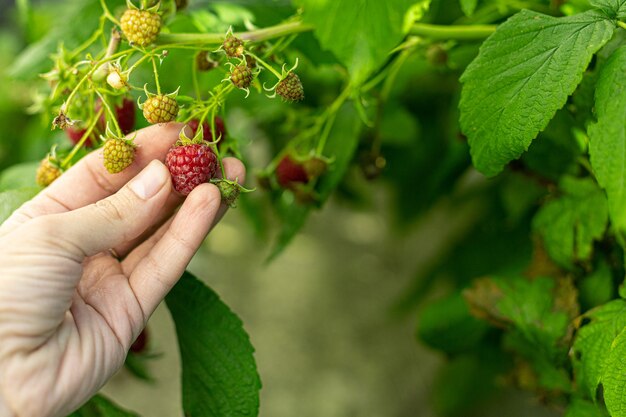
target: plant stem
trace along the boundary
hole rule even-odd
[[[82,136],[78,143],[74,147],[71,152],[67,156],[61,163],[61,168],[65,169],[69,163],[73,158],[76,154],[82,147],[93,131],[103,112],[103,108],[100,109],[95,116],[88,128]]]
[[[250,52],[245,53],[250,56],[255,59],[256,59],[256,61],[262,65],[276,76],[279,80],[282,78],[282,74],[281,74],[277,71],[269,64],[254,54]]]
[[[619,26],[624,29],[626,29],[626,23],[621,21],[619,21],[617,22],[618,26]]]
[[[150,55],[151,58],[154,75],[156,86],[158,96],[159,95],[161,95],[161,91],[159,79],[158,72],[156,64],[156,61],[153,54]]]
[[[448,40],[452,39],[459,40],[477,40],[486,38],[496,30],[497,26],[495,25],[474,25],[460,26],[462,25],[452,26],[438,25],[422,23],[415,23],[409,32],[413,35],[425,37],[432,39],[437,39]]]
[[[104,16],[116,25],[120,27],[120,22],[112,15],[107,6],[105,0],[100,0],[100,3],[104,13]]]
[[[102,94],[96,88],[95,92],[99,97],[101,101],[101,102],[110,118],[115,128],[115,133],[118,137],[122,137],[123,135],[120,128],[117,120],[116,115],[112,110],[111,108]]]
[[[306,32],[313,30],[313,26],[297,21],[295,21],[252,31],[235,33],[234,36],[238,37],[243,40],[255,42],[277,38],[296,33]],[[180,33],[164,34],[159,35],[156,44],[165,44],[169,43],[180,44],[213,44],[218,45],[224,42],[225,35],[222,33],[210,33],[202,34]]]

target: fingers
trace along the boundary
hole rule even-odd
[[[160,228],[146,240],[141,242],[141,244],[128,253],[130,247],[126,247],[127,252],[121,252],[116,249],[117,253],[123,256],[122,253],[129,254],[122,263],[125,272],[128,274],[134,270],[137,265],[150,251],[161,238],[169,228],[170,221]],[[224,158],[223,163],[225,170],[228,179],[233,180],[237,179],[241,185],[245,180],[246,173],[244,165],[237,158]],[[218,223],[228,210],[227,204],[221,204],[211,228],[212,228]]]
[[[129,283],[139,302],[146,318],[150,316],[156,307],[170,290],[180,277],[191,259],[203,241],[214,221],[220,206],[220,194],[218,188],[211,184],[202,184],[193,190],[187,198],[162,237],[137,264],[130,276]]]
[[[111,174],[107,172],[103,164],[102,148],[86,156],[28,203],[23,206],[3,225],[3,229],[12,227],[14,223],[21,224],[26,220],[46,214],[62,213],[86,206],[109,196],[117,191],[154,159],[163,161],[170,147],[178,138],[179,133],[183,125],[179,123],[170,123],[159,125],[155,125],[139,130],[136,137],[137,150],[134,163],[119,174]]]
[[[43,217],[44,221],[50,222],[57,231],[60,243],[66,243],[68,253],[72,254],[79,258],[92,255],[136,238],[152,225],[165,204],[171,192],[171,184],[169,172],[165,166],[159,161],[153,161],[137,176],[115,194],[94,204],[65,213]]]

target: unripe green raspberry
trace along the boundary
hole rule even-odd
[[[36,172],[36,183],[42,187],[46,187],[56,180],[62,173],[58,166],[57,166],[50,161],[48,157],[45,157],[41,162]]]
[[[248,67],[246,64],[242,64],[235,66],[232,70],[230,74],[230,78],[233,84],[237,87],[241,89],[245,89],[245,88],[249,87],[253,79],[252,71]]]
[[[177,101],[173,98],[166,95],[156,95],[147,99],[143,106],[143,114],[147,121],[152,124],[165,123],[176,120],[179,108]]]
[[[242,40],[232,35],[228,35],[225,40],[223,44],[223,49],[228,57],[234,58],[235,57],[239,58],[243,56],[244,48]]]
[[[131,42],[139,46],[147,46],[155,41],[160,31],[161,25],[161,17],[156,13],[145,10],[139,10],[130,8],[125,11],[120,20],[121,28],[123,33],[130,43]]]
[[[276,93],[280,96],[285,100],[290,102],[294,102],[301,101],[304,97],[304,91],[303,86],[297,74],[289,72],[285,78],[279,82],[279,83],[276,87]]]
[[[110,138],[104,143],[103,152],[104,165],[108,172],[113,173],[118,173],[122,171],[127,167],[133,163],[135,155],[135,146],[128,140],[117,138]]]

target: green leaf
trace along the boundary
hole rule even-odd
[[[626,47],[621,47],[610,57],[602,70],[596,87],[595,104],[597,123],[590,125],[588,131],[590,140],[589,149],[592,166],[599,184],[606,190],[611,218],[613,226],[623,235],[626,233],[626,183],[626,81],[623,77],[626,72]]]
[[[460,5],[461,9],[466,16],[471,16],[474,12],[476,8],[478,1],[479,0],[460,0]]]
[[[36,188],[37,186],[35,179],[36,171],[39,165],[39,162],[28,162],[25,163],[14,165],[6,169],[0,175],[0,191],[3,191],[21,188]]]
[[[533,222],[533,228],[543,239],[546,250],[552,259],[563,267],[571,268],[576,260],[584,261],[589,259],[592,253],[594,241],[600,239],[604,234],[608,220],[608,205],[604,194],[591,178],[578,179],[571,177],[564,177],[560,184],[564,195],[548,202],[539,210]]]
[[[572,399],[563,417],[609,417],[603,407],[596,405],[589,401],[577,397]]]
[[[297,5],[303,7],[303,21],[313,25],[315,33],[323,48],[330,50],[348,69],[354,85],[359,85],[364,81],[386,61],[389,53],[405,37],[405,14],[416,1],[412,0],[361,0],[357,2],[328,0],[293,0]]]
[[[619,335],[613,341],[603,369],[602,379],[603,393],[605,403],[611,417],[622,417],[626,416],[626,399],[624,395],[626,391],[626,356],[626,328],[623,328]]]
[[[240,319],[222,302],[214,292],[187,271],[165,299],[175,323],[182,363],[182,384],[184,415],[210,417],[251,417],[258,415],[259,403],[259,392],[261,385],[253,353],[254,349]]]
[[[590,0],[591,5],[600,9],[604,12],[611,18],[618,18],[620,19],[626,17],[626,0]]]
[[[567,350],[562,342],[566,338],[570,319],[577,315],[576,293],[572,285],[565,280],[556,280],[551,278],[539,277],[532,280],[519,277],[507,278],[495,277],[476,280],[472,288],[464,291],[464,295],[470,305],[470,310],[477,316],[509,328],[509,334],[516,333],[513,348],[524,356],[534,358],[541,357],[551,360],[556,360]]]
[[[423,342],[432,347],[450,354],[454,354],[467,351],[477,346],[486,333],[489,327],[485,322],[477,319],[470,314],[468,306],[461,293],[457,292],[445,298],[440,299],[430,304],[419,314],[418,331],[418,336]]]
[[[36,195],[40,190],[40,188],[22,188],[18,189],[0,192],[0,225],[17,209],[24,203]]]
[[[585,276],[579,283],[579,297],[582,309],[585,310],[604,304],[615,298],[615,292],[612,272],[609,265],[603,260],[600,260],[589,275]]]
[[[595,399],[596,389],[599,383],[604,381],[602,376],[608,363],[608,355],[614,340],[626,326],[626,300],[614,300],[602,306],[589,311],[582,317],[590,322],[581,327],[577,332],[572,349],[572,362],[577,383],[590,398]]]
[[[480,49],[479,55],[470,65],[461,77],[463,87],[460,104],[462,130],[468,136],[473,162],[477,169],[489,176],[499,173],[508,162],[519,157],[529,146],[538,133],[545,128],[558,109],[564,105],[568,96],[574,91],[594,53],[611,38],[615,25],[599,12],[591,11],[573,16],[555,18],[527,10],[523,10],[498,27],[497,31],[487,39]]]
[[[123,409],[102,395],[97,395],[92,398],[78,410],[71,414],[69,417],[139,417],[139,414]]]

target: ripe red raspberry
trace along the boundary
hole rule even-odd
[[[87,129],[81,128],[75,126],[71,126],[65,130],[67,136],[74,145],[78,144],[78,143],[87,131]],[[92,133],[85,141],[84,144],[85,147],[93,147],[95,143],[97,143],[96,135]]]
[[[123,14],[120,21],[122,31],[128,41],[140,46],[147,46],[155,41],[160,31],[161,25],[161,19],[158,14],[147,10],[140,10],[132,8],[128,8]]]
[[[242,40],[232,35],[228,35],[225,40],[223,44],[223,48],[227,56],[233,58],[239,58],[243,56],[244,48]]]
[[[188,195],[195,187],[212,179],[216,172],[217,168],[217,157],[209,147],[205,144],[175,144],[168,152],[166,156],[166,164],[171,174],[174,189],[183,195]]]
[[[125,135],[133,131],[135,124],[135,102],[125,97],[120,104],[115,106],[116,119],[121,131]],[[101,130],[104,131],[106,127],[106,118],[104,112],[100,118],[98,123]],[[99,99],[95,105],[95,112],[99,111],[102,105]]]
[[[104,165],[108,172],[113,173],[119,173],[134,162],[135,152],[135,146],[131,141],[118,138],[110,138],[104,143],[103,151]]]
[[[300,101],[304,99],[304,91],[302,83],[299,78],[298,75],[293,72],[289,72],[285,78],[279,82],[276,88],[276,93],[280,96],[285,100],[289,102],[295,102]]]
[[[309,183],[309,178],[303,165],[293,159],[289,155],[285,155],[280,161],[275,171],[277,180],[280,186],[288,189],[293,188],[296,183]]]
[[[217,115],[214,120],[216,139],[221,138],[217,145],[220,146],[226,134],[224,122],[222,118]],[[202,123],[203,133],[203,140],[209,142],[214,141],[212,133],[210,124],[205,121]],[[196,135],[199,125],[199,119],[191,119],[187,124],[192,130],[192,136]]]
[[[253,75],[251,69],[245,64],[241,64],[236,66],[232,69],[230,74],[230,78],[233,84],[237,87],[241,89],[245,89],[249,87],[253,79]]]
[[[152,124],[163,123],[174,121],[177,116],[179,108],[177,101],[173,98],[166,95],[156,95],[147,99],[143,106],[143,114],[147,121]]]
[[[41,162],[36,172],[36,183],[42,187],[46,187],[56,180],[57,178],[61,176],[62,172],[57,165],[52,163],[48,157],[45,157]]]

